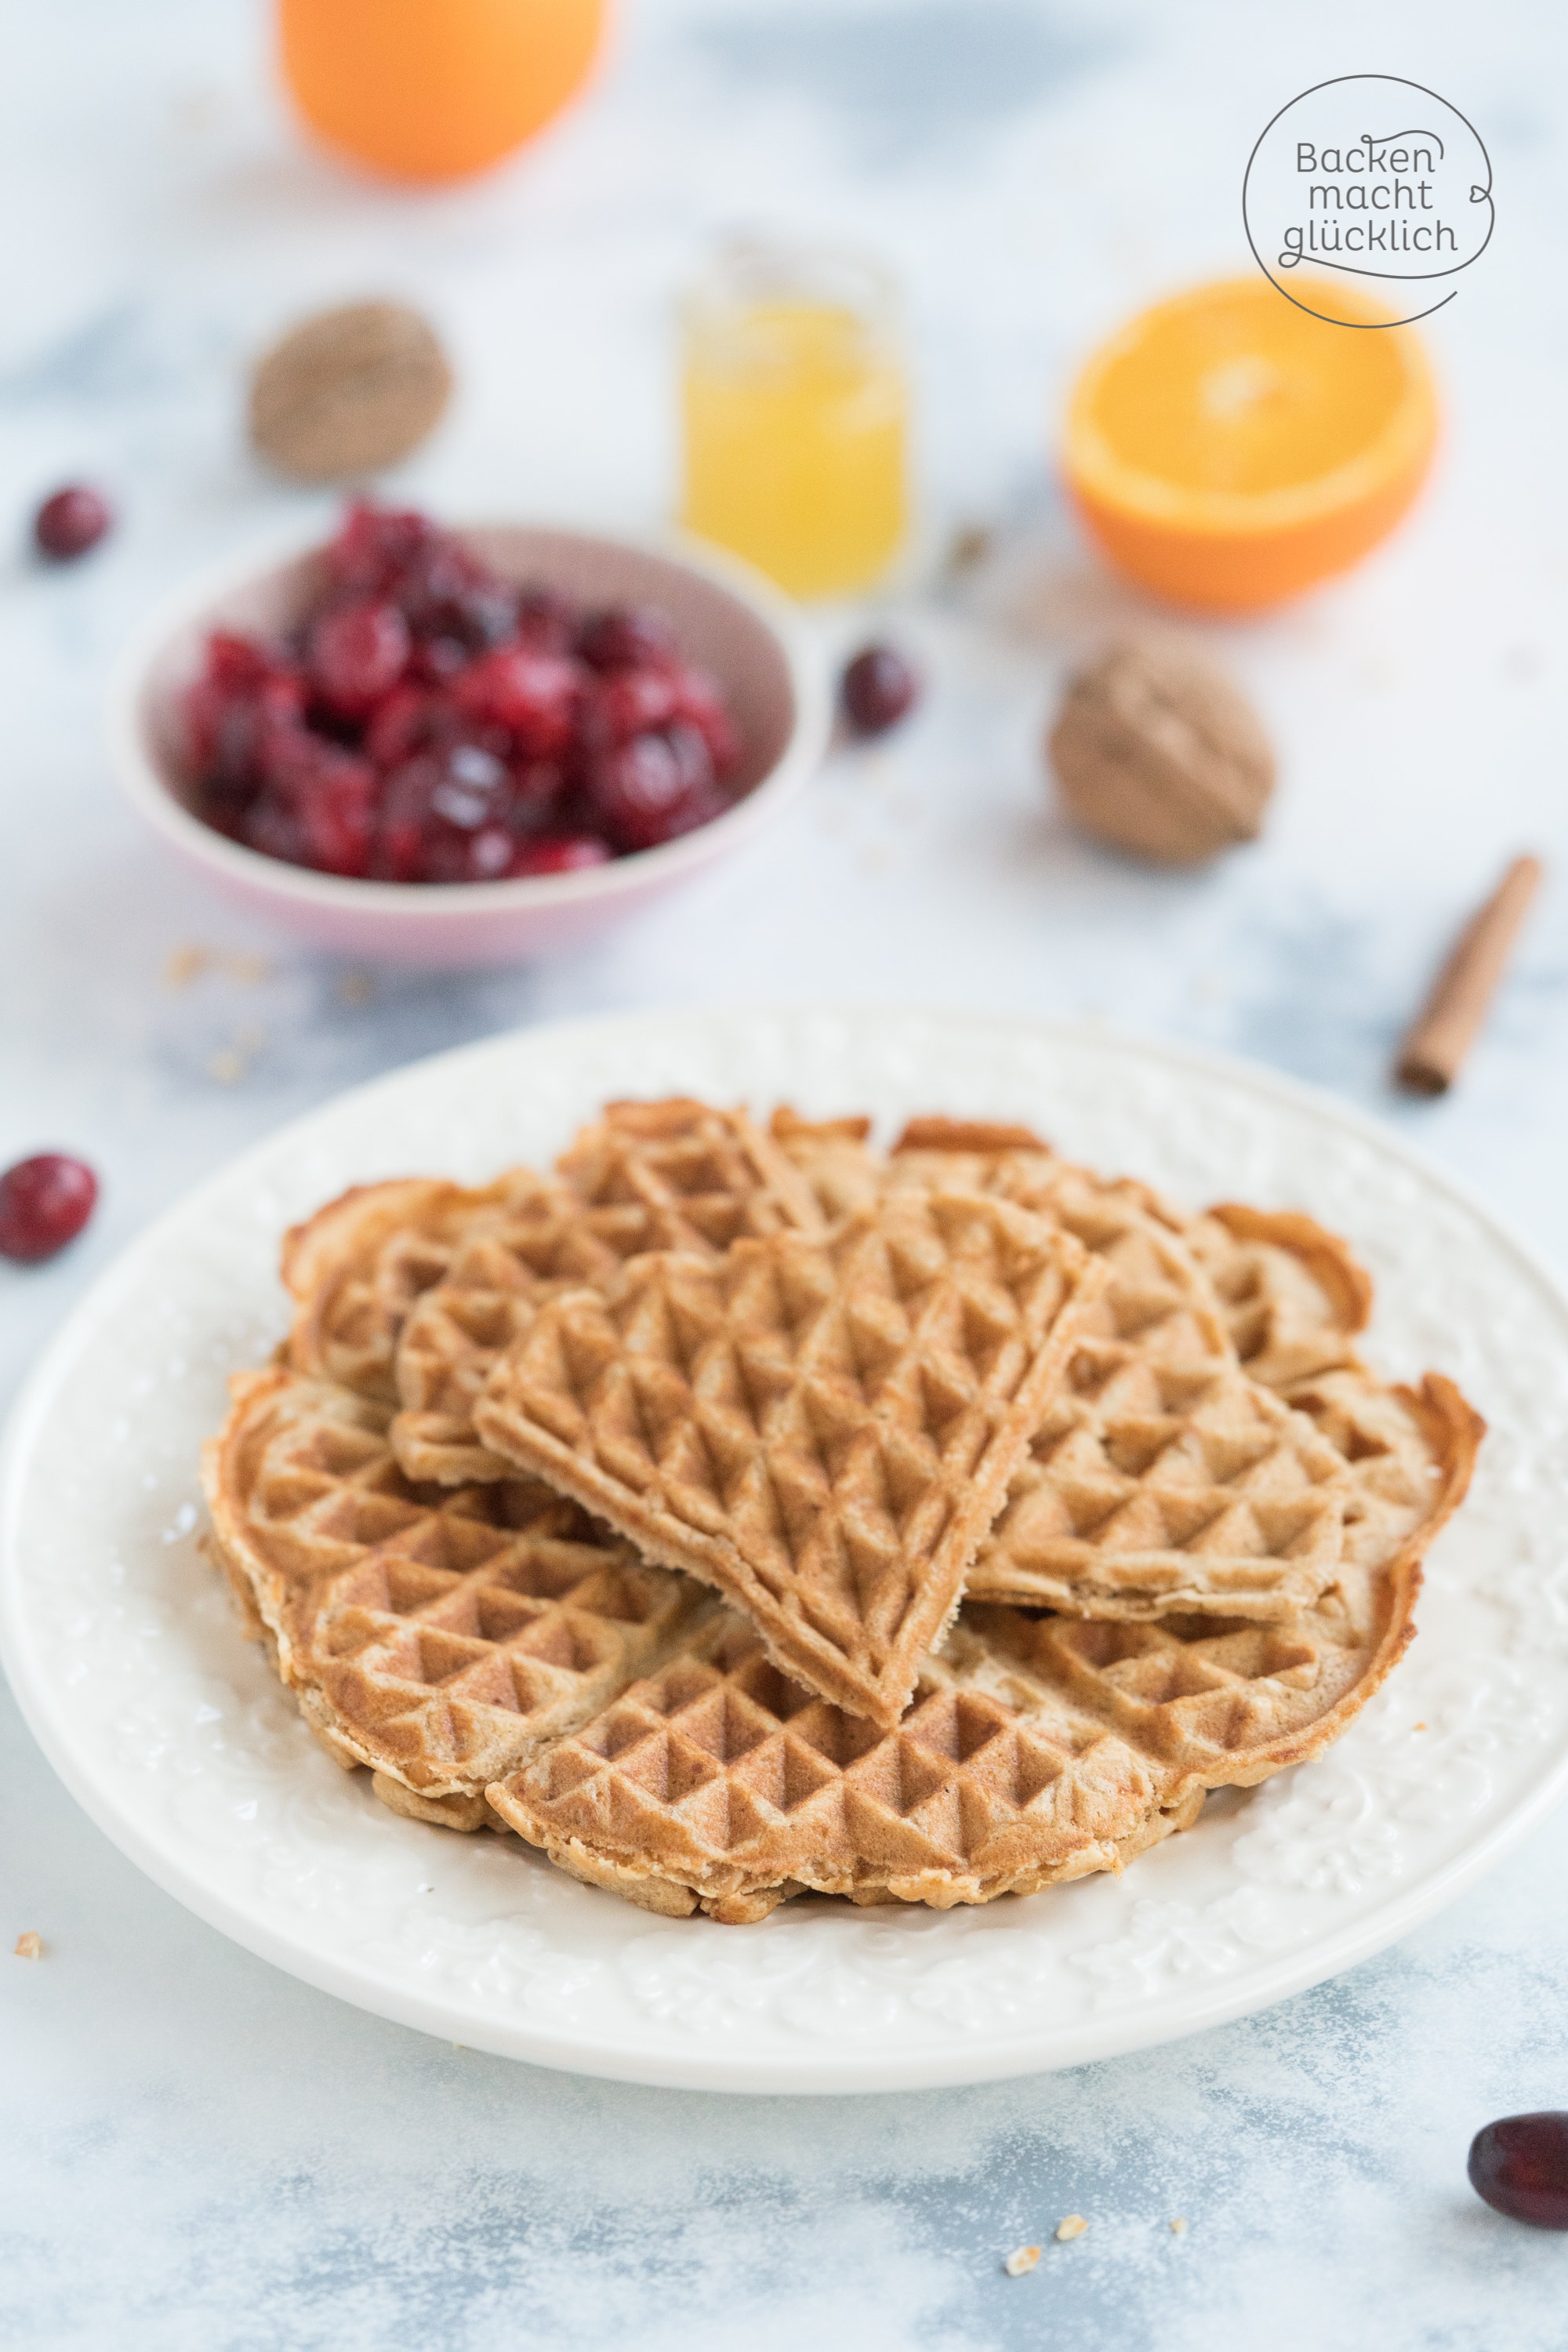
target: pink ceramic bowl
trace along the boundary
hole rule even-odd
[[[611,540],[558,528],[492,525],[460,533],[504,575],[545,583],[588,605],[631,600],[658,604],[671,618],[685,654],[722,681],[743,746],[738,801],[722,817],[666,845],[569,875],[458,886],[407,885],[333,877],[268,858],[213,831],[191,811],[181,711],[183,690],[199,668],[206,633],[217,626],[268,633],[290,625],[312,599],[319,574],[318,546],[209,577],[163,609],[124,658],[111,696],[110,739],[115,772],[135,808],[183,862],[245,909],[342,955],[428,967],[493,964],[532,958],[585,939],[690,879],[749,840],[790,799],[821,761],[831,714],[821,668],[793,607],[755,572],[714,552]]]

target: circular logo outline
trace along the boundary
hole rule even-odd
[[[1317,259],[1314,266],[1348,275],[1380,278],[1405,282],[1451,276],[1470,266],[1489,246],[1496,222],[1491,159],[1483,141],[1467,116],[1436,90],[1400,76],[1356,74],[1331,77],[1299,93],[1279,109],[1265,126],[1254,144],[1244,173],[1242,193],[1244,231],[1257,264],[1270,284],[1296,307],[1325,322],[1356,330],[1374,331],[1415,322],[1433,314],[1458,297],[1457,286],[1426,309],[1404,318],[1378,320],[1345,320],[1317,310],[1291,293],[1265,261],[1253,236],[1247,207],[1247,191],[1254,164],[1268,135],[1286,113],[1306,98],[1343,82],[1374,79],[1395,83],[1430,97],[1467,126],[1486,163],[1486,187],[1479,192],[1472,186],[1471,200],[1485,202],[1489,215],[1487,233],[1476,251],[1448,272],[1396,272],[1352,268],[1351,265]]]

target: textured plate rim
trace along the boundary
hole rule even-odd
[[[668,1010],[590,1016],[517,1029],[423,1057],[331,1097],[263,1138],[186,1194],[131,1243],[71,1311],[24,1383],[0,1438],[0,1661],[27,1726],[70,1794],[115,1846],[164,1892],[243,1948],[353,2006],[447,2041],[460,2025],[468,2046],[552,2069],[663,2087],[773,2095],[893,2092],[961,2085],[1058,2070],[1185,2038],[1274,2006],[1350,1969],[1412,1932],[1507,1855],[1568,1795],[1568,1747],[1510,1809],[1460,1853],[1370,1913],[1250,1973],[1244,1983],[1185,1990],[1181,2017],[1126,2011],[1019,2035],[1020,2049],[849,2051],[750,2059],[649,2051],[622,2038],[523,2022],[509,2030],[468,2013],[452,1996],[422,1997],[381,1978],[364,1963],[345,1964],[293,1941],[158,1845],[105,1787],[92,1763],[76,1751],[31,1655],[16,1535],[29,1454],[87,1333],[179,1225],[214,1198],[309,1140],[310,1129],[411,1085],[426,1074],[542,1041],[663,1030],[677,1022],[731,1030],[768,1023],[919,1021],[949,1028],[1018,1033],[1065,1045],[1090,1045],[1165,1068],[1185,1069],[1291,1107],[1361,1138],[1477,1220],[1568,1323],[1568,1294],[1542,1258],[1469,1192],[1373,1118],[1307,1084],[1229,1055],[1127,1033],[1094,1021],[852,1002]]]

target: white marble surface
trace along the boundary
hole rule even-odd
[[[0,451],[16,540],[35,496],[68,475],[99,477],[123,499],[124,528],[94,562],[58,577],[0,564],[6,853],[0,864],[0,1157],[65,1143],[101,1169],[104,1208],[82,1244],[48,1270],[0,1273],[0,1392],[127,1235],[246,1141],[355,1078],[494,1028],[602,1006],[837,997],[1097,1013],[1123,1026],[1228,1047],[1321,1082],[1416,1137],[1561,1266],[1566,1261],[1568,975],[1554,886],[1463,1088],[1436,1108],[1395,1104],[1381,1076],[1400,1023],[1458,917],[1516,847],[1564,850],[1564,319],[1552,232],[1563,215],[1563,20],[1542,0],[1426,9],[1343,0],[1270,19],[1237,1],[627,0],[616,53],[592,102],[517,168],[455,194],[386,194],[308,156],[266,90],[251,0],[15,0],[0,102],[0,197],[11,228],[0,329]],[[1471,2347],[1558,2352],[1568,2242],[1501,2222],[1464,2185],[1465,2145],[1490,2114],[1567,2103],[1563,1819],[1436,1922],[1382,1958],[1255,2021],[1151,2055],[971,2093],[824,2103],[704,2099],[558,2078],[432,2043],[310,1992],[224,1944],[137,1876],[74,1810],[7,1705],[0,1885],[0,2326],[23,2345],[144,2347],[795,2346],[813,2330],[881,2352],[929,2347]],[[237,445],[237,388],[246,355],[300,306],[387,287],[438,317],[464,373],[459,408],[397,487],[435,505],[657,520],[670,486],[668,299],[716,228],[741,219],[849,233],[890,256],[909,285],[922,386],[922,470],[931,536],[972,515],[1004,526],[996,560],[962,598],[889,598],[886,624],[925,656],[933,687],[921,717],[882,751],[840,759],[751,856],[603,946],[534,971],[449,981],[345,974],[232,921],[137,835],[107,782],[98,730],[105,665],[148,602],[196,564],[325,505],[263,482]],[[1196,879],[1138,873],[1076,842],[1046,809],[1034,744],[1064,663],[1124,602],[1077,545],[1045,475],[1041,425],[1085,342],[1144,297],[1244,256],[1237,192],[1256,131],[1300,88],[1368,64],[1433,85],[1477,121],[1497,172],[1495,246],[1431,331],[1452,427],[1431,495],[1405,533],[1348,583],[1271,622],[1215,631],[1283,748],[1282,791],[1265,842]],[[1073,2210],[1092,2228],[1016,2282],[1000,2258]],[[166,986],[168,956],[190,943],[270,961]],[[49,1948],[37,1966],[7,1957],[29,1927]],[[834,646],[863,624],[826,614]]]

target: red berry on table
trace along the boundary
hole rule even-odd
[[[889,646],[872,645],[866,647],[847,665],[841,686],[841,700],[845,718],[855,732],[870,737],[887,730],[905,716],[918,699],[920,686],[917,675],[906,659]]]
[[[646,605],[626,604],[609,607],[587,616],[578,632],[577,652],[596,671],[654,667],[676,662],[678,650],[672,627],[662,613]]]
[[[595,835],[541,835],[517,846],[508,871],[509,878],[522,878],[583,870],[609,862],[614,854],[607,842]]]
[[[0,1255],[22,1263],[37,1263],[53,1256],[80,1233],[91,1213],[99,1189],[93,1171],[78,1159],[60,1153],[42,1153],[16,1163],[0,1177]]]
[[[56,491],[38,507],[34,519],[33,534],[38,551],[52,562],[70,562],[87,552],[103,538],[112,526],[114,513],[105,496],[88,485],[71,485]]]
[[[1469,2150],[1468,2168],[1470,2182],[1483,2200],[1506,2216],[1542,2228],[1568,2231],[1568,2111],[1543,2111],[1502,2118],[1487,2125],[1476,2137]]]

